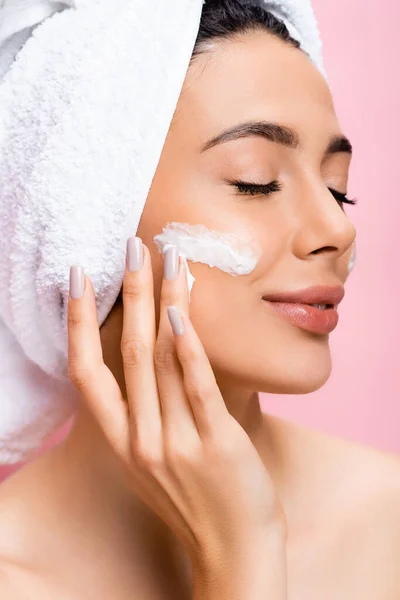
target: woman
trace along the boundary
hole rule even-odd
[[[2,598],[31,598],[192,598],[192,584],[197,598],[396,599],[400,592],[400,466],[395,457],[291,424],[261,412],[257,392],[308,393],[324,385],[331,370],[328,333],[337,325],[334,306],[341,301],[356,233],[347,212],[346,188],[352,147],[341,131],[326,82],[276,18],[226,0],[217,18],[205,5],[197,45],[136,236],[143,240],[143,254],[135,254],[136,242],[130,241],[122,296],[125,304],[117,302],[97,338],[92,286],[89,278],[83,294],[82,269],[72,268],[69,310],[69,372],[83,399],[68,439],[9,478],[0,488]],[[184,268],[178,272],[177,251],[169,249],[162,259],[151,240],[169,221],[203,224],[210,229],[250,235],[263,252],[251,275],[236,278],[200,263],[189,264],[197,282],[188,301]],[[194,460],[157,464],[163,476],[157,478],[151,454],[157,434],[157,384],[160,402],[170,418],[170,448],[188,449],[193,440],[194,415],[210,428],[220,453],[196,470]],[[140,447],[135,428],[146,421]],[[292,305],[297,302],[320,306],[298,309]],[[195,369],[185,360],[195,350]],[[189,518],[203,506],[200,522]],[[100,343],[108,370],[100,366]],[[180,333],[179,309],[183,317],[184,333]],[[149,357],[148,347],[155,353],[155,367]],[[200,540],[204,543],[199,554],[193,549]],[[127,429],[127,405],[133,416]],[[121,402],[116,390],[120,388],[127,404]]]

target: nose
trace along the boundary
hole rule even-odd
[[[297,221],[299,225],[293,240],[293,253],[301,259],[308,259],[316,255],[324,255],[334,261],[344,254],[353,244],[356,234],[355,227],[339,203],[325,186],[319,187],[306,193],[298,204],[300,213]]]

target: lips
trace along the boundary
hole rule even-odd
[[[325,335],[331,332],[337,326],[339,315],[338,317],[337,307],[344,297],[344,288],[341,286],[334,287],[320,286],[316,286],[298,291],[272,293],[263,297],[263,299],[269,307],[296,326],[304,330],[321,335]]]
[[[264,296],[263,299],[273,302],[280,302],[306,304],[319,304],[338,305],[343,299],[345,292],[342,286],[331,287],[323,286],[316,286],[298,291],[273,293]]]

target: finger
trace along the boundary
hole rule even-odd
[[[141,438],[154,441],[161,437],[162,428],[160,403],[158,395],[157,382],[153,360],[156,332],[153,280],[150,252],[140,239],[132,237],[127,241],[127,261],[123,284],[123,327],[121,339],[121,350],[129,410],[131,432],[137,441]]]
[[[183,379],[186,395],[190,403],[200,437],[215,436],[222,435],[224,419],[230,416],[218,386],[210,363],[203,346],[187,314],[174,305],[168,307],[168,311],[175,338],[175,345],[178,358],[183,370]]]
[[[188,306],[188,290],[186,270],[182,259],[178,260],[179,255],[177,246],[169,245],[164,254],[164,276],[161,289],[160,302],[160,321],[154,356],[162,413],[163,430],[169,439],[193,439],[193,435],[198,439],[194,417],[184,389],[182,368],[177,357],[173,334],[167,312],[167,305],[175,304],[183,308]]]
[[[127,408],[118,385],[112,373],[104,363],[103,358],[94,291],[90,278],[85,275],[82,267],[75,265],[70,269],[70,292],[68,302],[68,374],[71,381],[78,390],[99,424],[110,443],[119,456],[123,456],[128,448],[129,437]]]

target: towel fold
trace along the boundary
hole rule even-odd
[[[126,239],[136,233],[143,209],[186,74],[199,26],[203,0],[128,0],[117,4],[111,0],[18,1],[3,0],[0,16],[0,275],[0,463],[12,463],[29,458],[51,432],[72,415],[76,407],[77,395],[67,376],[67,307],[70,264],[82,264],[95,287],[99,326],[104,322],[121,288],[124,272]],[[321,43],[314,14],[308,0],[265,1],[265,7],[283,20],[322,73]]]

